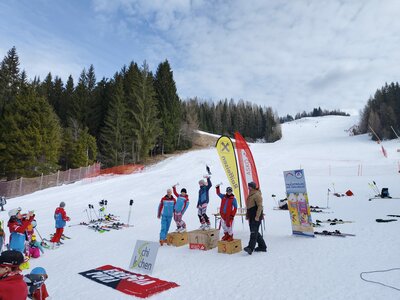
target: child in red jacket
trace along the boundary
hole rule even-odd
[[[237,201],[235,197],[232,192],[233,192],[232,187],[227,187],[225,195],[220,193],[220,188],[217,184],[216,189],[217,194],[221,199],[220,211],[221,221],[221,225],[224,231],[224,235],[221,240],[224,241],[233,241],[233,221],[236,214],[237,208]]]
[[[66,202],[61,202],[59,206],[55,211],[54,215],[56,231],[51,240],[52,243],[56,243],[58,245],[60,244],[60,240],[62,235],[67,221],[70,221],[70,219],[66,214],[65,209],[64,211],[65,203]]]
[[[43,300],[48,299],[49,295],[47,291],[46,284],[44,283],[48,276],[44,268],[40,267],[35,267],[31,272],[31,273],[24,276],[24,279],[26,283],[29,288],[29,297],[34,300]]]

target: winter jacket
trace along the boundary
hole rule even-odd
[[[161,200],[158,208],[158,212],[157,217],[160,218],[161,216],[172,217],[174,212],[174,209],[176,201],[174,197],[171,195],[172,196],[165,195]]]
[[[178,213],[182,213],[182,215],[184,214],[189,205],[189,199],[187,194],[185,195],[178,194],[176,190],[176,189],[175,185],[173,188],[173,192],[176,197],[177,197],[175,207],[175,212]]]
[[[26,235],[25,232],[28,226],[32,221],[34,219],[34,215],[27,219],[19,219],[15,217],[11,217],[8,223],[8,225],[10,233],[10,245],[9,243],[10,250],[14,250],[19,251],[22,253],[24,252],[25,246]]]
[[[33,293],[33,295],[32,299],[37,300],[44,300],[48,298],[49,296],[47,289],[45,284],[41,284],[43,285]]]
[[[55,227],[58,228],[64,228],[66,224],[66,221],[69,221],[70,219],[66,214],[66,213],[64,209],[65,208],[59,207],[55,210],[54,216],[55,222]]]
[[[261,191],[252,189],[249,194],[246,201],[247,207],[246,218],[251,222],[256,222],[256,216],[259,222],[263,217],[263,201]]]
[[[207,181],[208,184],[200,187],[199,192],[197,207],[198,207],[204,204],[205,203],[209,203],[209,190],[212,186],[212,184],[210,179],[208,176]]]
[[[236,214],[237,210],[237,201],[234,195],[232,194],[229,195],[220,193],[220,189],[219,185],[216,189],[217,196],[218,195],[221,199],[220,212],[221,218],[225,220],[229,220],[233,219]]]
[[[27,286],[23,279],[23,276],[20,274],[16,274],[14,275],[6,276],[0,278],[0,300],[25,300],[27,299],[28,291]]]

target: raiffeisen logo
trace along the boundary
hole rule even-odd
[[[298,179],[302,178],[303,177],[303,173],[300,171],[296,171],[295,173],[295,177]]]

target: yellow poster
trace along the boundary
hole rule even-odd
[[[225,136],[221,136],[218,140],[216,144],[217,151],[229,182],[235,196],[239,204],[239,207],[242,207],[241,198],[240,186],[238,169],[234,147],[233,143],[229,137]]]

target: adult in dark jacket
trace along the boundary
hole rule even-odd
[[[266,244],[263,238],[259,232],[259,230],[263,216],[263,201],[261,193],[254,182],[248,183],[249,190],[249,194],[246,201],[247,207],[246,218],[249,222],[250,232],[250,238],[248,246],[242,249],[251,255],[253,251],[260,252],[266,252],[267,248]],[[257,243],[259,247],[255,247]]]
[[[19,266],[24,262],[24,258],[21,252],[13,250],[8,250],[1,253],[0,258],[0,300],[26,300],[28,295],[28,291],[27,286],[23,279]]]

